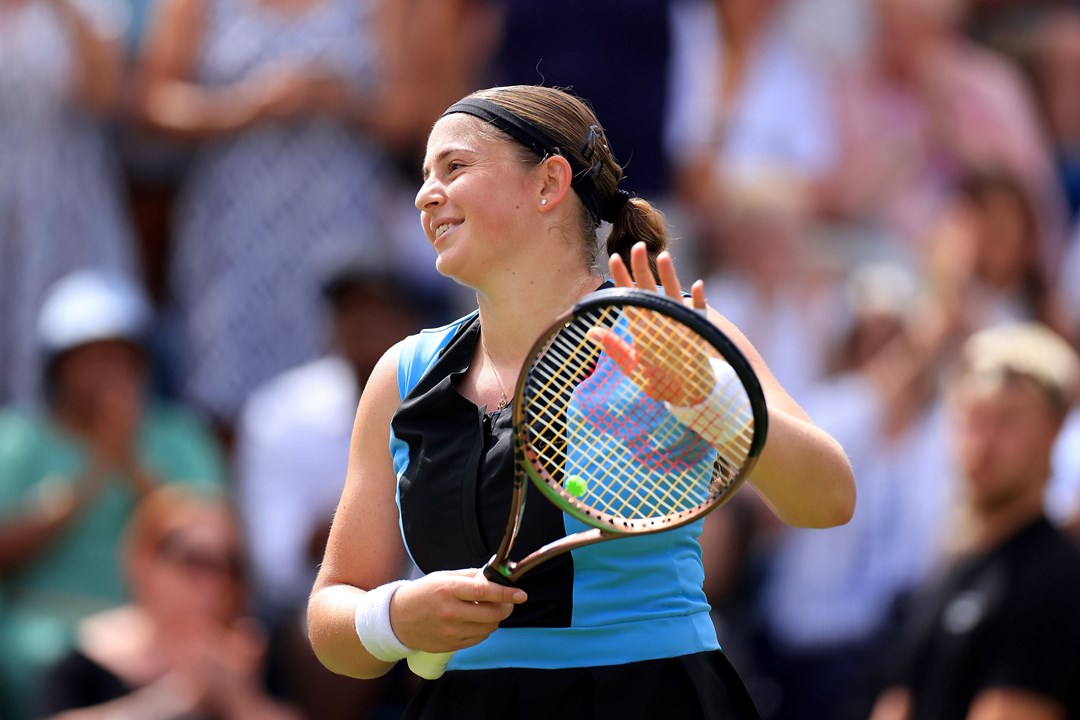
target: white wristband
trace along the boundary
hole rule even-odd
[[[355,615],[355,626],[357,634],[367,651],[376,658],[385,662],[395,662],[416,652],[402,643],[393,631],[390,619],[390,605],[395,591],[409,580],[398,580],[378,587],[365,593],[356,606]]]
[[[730,444],[742,434],[752,421],[752,414],[745,389],[735,370],[725,360],[711,357],[710,362],[716,378],[712,391],[704,400],[692,406],[678,406],[664,403],[671,414],[712,446],[720,449]],[[728,418],[724,423],[718,422],[720,417]],[[742,420],[735,414],[746,416]]]

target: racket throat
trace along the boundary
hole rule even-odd
[[[503,585],[510,585],[517,582],[525,573],[541,563],[573,550],[622,535],[621,533],[605,531],[597,528],[593,528],[548,543],[519,561],[500,560],[498,554],[489,560],[482,569],[484,576],[491,581]]]

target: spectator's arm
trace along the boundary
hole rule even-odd
[[[118,37],[111,37],[100,31],[86,14],[70,0],[49,0],[63,23],[73,49],[74,84],[77,99],[87,108],[96,112],[107,112],[115,107],[119,99],[123,68],[123,58]]]
[[[1065,708],[1058,702],[1047,697],[1032,692],[1011,688],[991,688],[982,691],[974,698],[966,720],[1012,720],[1020,717],[1026,720],[1065,720],[1066,716]]]
[[[884,691],[875,703],[870,720],[909,720],[911,711],[911,697],[909,691],[903,688],[895,687]]]
[[[422,152],[430,127],[445,108],[475,88],[477,79],[490,63],[501,37],[504,11],[500,3],[459,0],[382,0],[377,4],[374,22],[378,58],[382,70],[376,100],[366,100],[355,107],[355,118],[363,128],[392,149],[410,153]],[[468,37],[468,43],[438,43],[431,40],[440,37]]]
[[[196,72],[208,10],[206,0],[163,0],[148,34],[142,77],[136,102],[139,117],[152,129],[181,138],[201,139],[230,134],[267,121],[287,121],[303,114],[325,110],[321,107],[327,86],[337,86],[336,79],[309,67],[285,65],[269,66],[231,85],[212,87],[200,84]]]
[[[211,135],[241,128],[247,114],[244,102],[230,102],[227,90],[215,93],[202,89],[191,81],[194,76],[207,10],[205,0],[163,0],[157,6],[148,31],[137,107],[143,120],[154,129],[177,135]]]
[[[0,575],[12,573],[35,558],[58,537],[93,499],[104,480],[104,471],[90,470],[77,484],[50,486],[29,507],[14,515],[0,521]]]

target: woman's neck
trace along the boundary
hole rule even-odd
[[[561,272],[554,272],[542,278],[511,278],[504,288],[476,292],[486,349],[495,362],[520,365],[529,349],[540,335],[559,314],[567,310],[582,297],[597,288],[603,281],[599,275],[592,274],[581,268],[568,268]]]

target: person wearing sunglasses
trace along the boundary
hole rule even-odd
[[[128,604],[87,617],[79,626],[77,647],[46,675],[36,717],[75,720],[110,718],[166,720],[175,718],[295,720],[300,715],[290,706],[270,695],[265,674],[266,643],[256,622],[247,615],[247,588],[238,522],[220,494],[211,495],[180,486],[167,486],[150,493],[139,505],[127,529],[121,557],[132,597]]]

